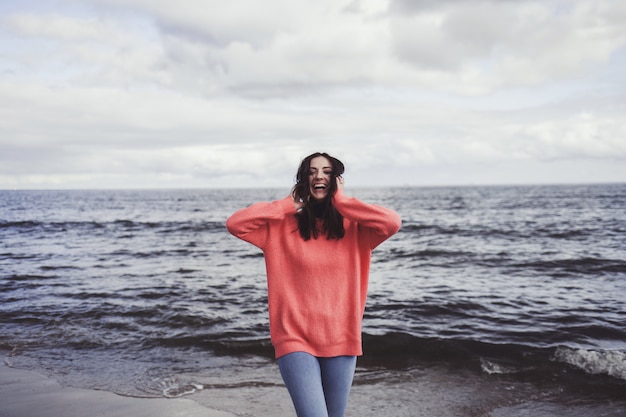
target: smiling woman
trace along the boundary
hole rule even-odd
[[[323,200],[328,194],[328,189],[333,171],[332,163],[324,156],[318,156],[311,160],[309,176],[309,181],[311,197],[316,200]]]
[[[322,219],[323,225],[323,232],[330,238],[338,239],[344,236],[343,218],[333,205],[329,196],[333,196],[338,188],[343,188],[343,180],[341,176],[345,169],[341,161],[325,153],[317,152],[303,159],[296,176],[296,183],[292,191],[292,195],[295,202],[298,215],[298,229],[303,239],[317,238],[319,234],[318,225],[318,219]]]
[[[291,194],[281,200],[259,203],[237,211],[227,221],[226,226],[232,234],[262,249],[265,257],[268,287],[270,333],[281,374],[290,394],[299,417],[343,417],[358,356],[362,354],[361,326],[368,286],[371,251],[399,230],[401,222],[397,212],[380,206],[367,204],[343,194],[343,179],[344,165],[337,159],[325,153],[313,153],[301,162]]]

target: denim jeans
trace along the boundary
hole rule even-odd
[[[318,357],[302,352],[294,352],[278,358],[278,363],[281,374],[293,402],[298,417],[343,417],[346,407],[356,365],[356,356],[342,356],[327,358]]]

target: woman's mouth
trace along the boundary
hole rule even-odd
[[[318,184],[313,184],[311,188],[311,194],[313,198],[317,200],[324,199],[327,195],[328,191],[327,188],[327,184],[323,183],[316,183]]]

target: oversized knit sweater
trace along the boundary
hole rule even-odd
[[[228,218],[226,225],[230,233],[258,247],[263,251],[266,265],[271,340],[277,357],[297,351],[306,352],[318,357],[357,356],[362,354],[361,324],[366,302],[371,253],[374,248],[399,230],[401,221],[397,213],[384,207],[364,203],[355,198],[346,197],[339,189],[333,198],[333,205],[344,217],[345,236],[339,240],[329,239],[323,234],[305,241],[299,234],[295,208],[291,196],[271,202],[258,203],[238,211]]]

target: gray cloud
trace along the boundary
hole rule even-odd
[[[562,2],[513,1],[453,1],[449,2],[437,2],[437,7],[427,2],[430,7],[425,7],[423,3],[401,2],[394,8],[392,30],[395,50],[399,58],[419,68],[446,72],[474,74],[470,81],[485,82],[487,77],[494,80],[489,88],[505,85],[528,85],[583,73],[594,63],[608,61],[610,54],[618,49],[626,41],[626,32],[623,24],[615,16],[624,16],[625,6],[616,2],[600,2],[604,7],[593,7],[594,2],[573,2],[568,10],[562,6]],[[407,9],[411,13],[398,13]]]
[[[480,0],[420,2],[374,0],[313,2],[278,0],[257,3],[200,1],[97,0],[65,2],[53,10],[25,2],[0,12],[0,88],[0,188],[27,187],[290,186],[295,166],[304,155],[322,149],[336,154],[348,163],[348,182],[354,185],[467,183],[478,182],[579,181],[584,171],[588,181],[623,181],[625,117],[624,56],[626,5],[612,1],[577,0],[569,3],[550,1],[484,1]]]

